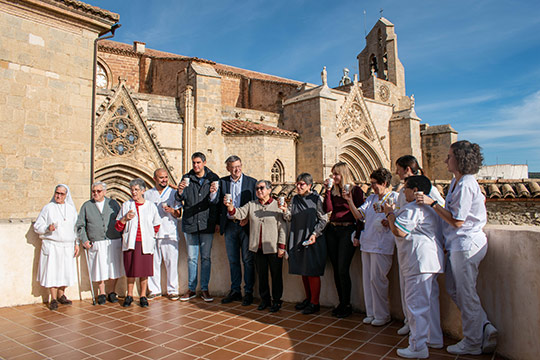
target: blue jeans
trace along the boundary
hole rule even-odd
[[[241,293],[242,271],[240,260],[240,255],[244,266],[244,293],[253,293],[254,277],[254,258],[253,253],[249,251],[249,237],[248,235],[239,224],[229,221],[225,233],[225,239],[226,249],[230,267],[231,286],[231,290],[235,292]]]
[[[189,290],[195,292],[198,284],[198,266],[199,250],[201,254],[201,291],[208,291],[208,286],[210,278],[211,268],[211,250],[213,238],[213,234],[199,233],[191,233],[193,234],[184,233],[186,241],[188,254],[188,284]]]

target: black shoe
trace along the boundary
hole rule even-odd
[[[145,297],[140,297],[140,301],[139,302],[141,307],[147,307],[149,306],[148,299]]]
[[[302,314],[312,314],[318,312],[320,309],[320,305],[318,304],[314,304],[310,303],[303,309]]]
[[[55,299],[54,299],[50,301],[49,305],[49,309],[52,310],[57,310],[58,308],[58,301]]]
[[[272,305],[269,310],[272,313],[279,311],[281,307],[282,303],[282,301],[274,301],[273,300]]]
[[[112,292],[108,294],[107,299],[108,301],[112,303],[116,303],[118,302],[118,298],[116,293],[114,292]]]
[[[128,307],[131,306],[131,305],[133,301],[133,297],[128,295],[128,296],[125,297],[124,301],[122,306],[124,307]]]
[[[106,295],[102,294],[100,295],[98,295],[97,299],[97,303],[98,305],[102,305],[106,303]]]
[[[71,305],[72,303],[72,301],[68,299],[67,298],[65,295],[62,295],[61,297],[57,299],[58,303],[65,305]]]
[[[248,306],[252,304],[253,302],[253,295],[250,293],[246,293],[244,297],[243,298],[242,302],[242,306]]]
[[[302,310],[306,308],[310,303],[310,301],[309,299],[305,299],[305,300],[301,302],[296,304],[295,307],[296,310]]]
[[[343,308],[343,305],[340,303],[338,306],[333,309],[331,313],[333,317],[334,316],[338,316],[336,315],[341,312]]]
[[[263,310],[267,308],[270,304],[270,302],[266,300],[262,300],[257,309],[258,310]]]
[[[341,311],[336,314],[336,317],[340,318],[344,318],[348,317],[352,315],[352,307],[350,304],[344,306]]]
[[[242,301],[242,297],[241,293],[234,291],[230,291],[228,295],[221,300],[222,305],[223,304],[227,304],[230,303],[234,301]]]

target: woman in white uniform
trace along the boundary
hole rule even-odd
[[[365,226],[360,237],[360,246],[362,257],[362,265],[364,298],[366,306],[366,317],[362,320],[366,324],[370,324],[374,326],[382,326],[391,321],[388,294],[389,281],[387,276],[391,268],[394,249],[394,237],[388,225],[385,215],[382,211],[384,203],[388,202],[394,204],[397,200],[398,194],[391,190],[390,183],[392,175],[389,170],[381,168],[372,172],[370,178],[373,192],[359,208],[355,207],[350,193],[345,193],[342,197],[348,201],[352,213],[356,220],[365,220]]]
[[[437,239],[439,224],[438,215],[429,207],[416,204],[415,199],[415,192],[420,191],[428,194],[431,189],[431,182],[426,176],[419,176],[408,176],[403,191],[407,204],[400,209],[399,215],[395,214],[391,206],[385,206],[385,212],[392,232],[396,237],[396,244],[400,269],[400,274],[403,281],[403,299],[406,306],[406,315],[409,320],[410,334],[408,347],[396,350],[399,356],[407,358],[429,358],[429,347],[443,348],[443,337],[440,322],[439,302],[438,293],[431,290],[436,284],[436,274],[443,271],[443,250]],[[429,343],[435,339],[438,343]]]
[[[67,185],[61,184],[55,187],[55,192],[50,202],[43,207],[34,225],[35,232],[39,234],[42,241],[37,279],[42,286],[49,289],[51,297],[48,307],[52,310],[58,310],[58,303],[68,305],[72,303],[65,295],[65,288],[76,283],[77,276],[75,259],[79,253],[79,247],[77,243],[76,229],[77,213]]]
[[[446,162],[448,169],[454,176],[449,188],[444,207],[428,196],[421,194],[417,195],[417,203],[430,205],[443,220],[443,232],[447,254],[445,269],[447,290],[461,312],[463,335],[463,339],[456,344],[447,347],[448,353],[461,355],[465,354],[478,355],[484,352],[494,352],[496,345],[497,330],[489,321],[485,312],[482,307],[476,288],[476,282],[478,274],[478,266],[487,253],[487,239],[483,229],[487,221],[485,199],[476,180],[473,175],[477,173],[483,161],[480,146],[464,140],[453,143],[450,148]]]
[[[416,175],[424,175],[424,173],[415,157],[411,155],[404,155],[397,159],[396,164],[396,174],[399,176],[401,181],[405,181],[408,177]],[[407,313],[405,301],[404,286],[403,277],[401,271],[399,273],[402,308],[405,317],[404,320],[404,326],[397,330],[398,335],[405,335],[409,333],[409,327],[407,317]],[[399,190],[399,194],[395,209],[396,217],[407,203],[404,192],[405,187],[401,186]],[[444,200],[436,187],[432,186],[429,192],[429,196],[435,200],[444,207]],[[432,289],[434,297],[438,298],[439,294],[438,282],[434,281]],[[443,340],[441,335],[441,338],[431,339],[431,344],[442,344]],[[437,239],[442,246],[443,244],[442,233],[438,232],[437,235]],[[439,312],[438,302],[435,306],[437,306],[436,312]],[[396,246],[399,239],[396,237]],[[440,219],[436,221],[440,223]]]

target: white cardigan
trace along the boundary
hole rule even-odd
[[[161,219],[155,204],[147,200],[139,208],[141,230],[142,250],[143,254],[153,254],[155,246],[155,237],[154,226],[161,224]],[[121,209],[117,216],[116,220],[120,220],[132,209],[135,213],[135,217],[126,223],[122,236],[122,251],[126,251],[135,248],[137,230],[138,218],[135,201],[131,199],[123,203],[123,204]]]

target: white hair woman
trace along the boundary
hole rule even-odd
[[[141,307],[148,307],[148,301],[146,297],[148,282],[148,277],[153,275],[153,255],[155,247],[155,236],[159,229],[161,221],[156,205],[152,202],[145,200],[143,195],[146,189],[146,184],[142,179],[138,178],[130,182],[130,186],[132,198],[124,203],[117,217],[116,229],[122,233],[122,246],[125,271],[127,279],[128,292],[123,304],[124,308],[130,306],[133,301],[133,292],[136,279],[140,278],[140,295],[139,303]]]
[[[77,238],[76,231],[77,212],[67,185],[60,184],[55,187],[54,194],[50,202],[43,207],[34,225],[35,232],[39,234],[42,241],[37,279],[42,286],[49,289],[51,297],[49,304],[50,310],[58,310],[58,304],[68,305],[72,303],[65,295],[65,287],[75,284],[77,279],[76,258],[79,253],[79,247],[76,242]]]

